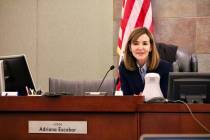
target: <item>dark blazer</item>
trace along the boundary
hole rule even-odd
[[[130,71],[126,69],[123,61],[122,61],[119,67],[120,80],[121,84],[121,90],[122,90],[124,95],[129,95],[138,94],[143,91],[144,87],[144,81],[143,83],[138,67],[136,70],[132,71]],[[172,64],[164,60],[160,60],[160,62],[156,70],[155,71],[151,71],[147,70],[147,73],[151,72],[158,73],[160,76],[160,87],[164,97],[167,97],[168,81],[168,76],[170,71],[171,73],[172,69]]]

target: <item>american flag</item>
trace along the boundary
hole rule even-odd
[[[119,65],[123,57],[123,54],[127,40],[130,34],[135,27],[144,27],[148,28],[152,33],[153,31],[152,12],[152,6],[150,0],[122,0],[122,7],[121,16],[119,33],[118,38],[118,43],[117,52],[119,55],[120,56],[119,63]],[[121,89],[120,88],[120,82],[117,86],[117,90]]]

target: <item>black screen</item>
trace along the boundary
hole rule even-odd
[[[168,89],[168,93],[167,97],[168,99],[173,101],[177,100],[181,100],[186,102],[189,103],[210,103],[210,73],[206,73],[190,72],[172,72],[170,73],[169,74]]]
[[[22,96],[27,95],[26,89],[26,85],[27,87],[35,90],[34,86],[29,69],[28,68],[26,60],[24,55],[21,55],[17,56],[12,56],[0,57],[0,60],[3,60],[4,69],[5,85],[5,91],[17,91],[19,96]]]

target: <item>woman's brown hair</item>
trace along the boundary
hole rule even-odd
[[[137,61],[135,57],[133,55],[130,48],[132,43],[134,43],[141,35],[146,34],[149,38],[150,39],[151,51],[149,54],[148,59],[149,57],[148,65],[148,69],[151,71],[155,70],[157,67],[159,63],[160,59],[159,54],[156,47],[154,40],[154,38],[152,34],[147,28],[143,27],[144,28],[135,28],[131,33],[129,37],[125,47],[124,62],[126,69],[132,71],[136,70],[137,66],[136,61]]]

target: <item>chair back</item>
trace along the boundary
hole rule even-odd
[[[175,45],[162,43],[156,43],[157,49],[160,55],[160,58],[169,62],[172,63],[173,67],[173,71],[176,72],[197,72],[198,70],[198,62],[196,54],[190,54],[185,50],[180,48]]]
[[[69,94],[73,95],[80,96],[84,95],[85,92],[96,92],[101,82],[101,80],[66,80],[54,78],[49,78],[49,92],[62,93]],[[102,92],[107,92],[108,96],[111,95],[112,95],[114,88],[114,80],[108,79],[106,79],[103,83],[99,91]]]

